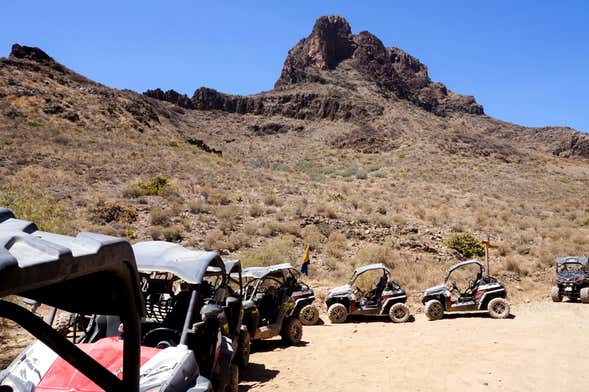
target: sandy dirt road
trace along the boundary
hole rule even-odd
[[[417,314],[415,322],[399,324],[381,321],[363,321],[359,319],[345,324],[305,327],[302,346],[282,348],[279,341],[265,341],[251,357],[251,366],[244,375],[240,391],[456,391],[548,391],[589,392],[589,306],[578,303],[554,303],[544,302],[512,306],[513,319],[495,320],[485,315],[450,317],[430,323],[422,314]]]

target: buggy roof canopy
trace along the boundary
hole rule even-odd
[[[10,210],[0,207],[0,297],[11,295],[19,295],[72,312],[90,314],[121,315],[132,312],[143,315],[144,310],[139,288],[137,271],[131,245],[124,239],[92,233],[82,232],[75,237],[40,231],[34,223],[16,218]]]
[[[251,278],[260,279],[273,272],[288,269],[295,269],[290,263],[281,263],[283,264],[278,264],[270,266],[262,267],[251,267],[243,269],[242,276],[246,278]]]
[[[464,266],[469,265],[475,264],[479,266],[481,270],[485,271],[484,270],[484,266],[479,260],[475,259],[470,259],[472,260],[467,260],[453,265],[449,268],[448,273],[448,275],[453,271]]]
[[[16,304],[0,300],[0,317],[12,319],[41,341],[103,389],[109,391],[139,391],[140,347],[140,317],[146,312],[139,287],[139,279],[131,246],[125,239],[90,233],[81,233],[74,237],[40,231],[34,223],[16,219],[12,212],[0,207],[0,296],[19,295],[75,313],[114,315],[120,316],[125,332],[123,359],[124,372],[122,380],[85,353],[37,316]]]
[[[354,275],[358,275],[363,273],[367,271],[374,270],[383,269],[387,271],[388,272],[390,272],[389,268],[385,265],[382,263],[374,263],[376,264],[371,264],[363,266],[358,268],[354,271]]]
[[[171,273],[177,276],[181,279],[192,284],[200,284],[208,272],[225,272],[225,265],[221,257],[217,252],[198,251],[186,248],[178,244],[164,241],[145,241],[133,245],[133,250],[138,268],[142,272],[164,272]]]
[[[233,260],[224,260],[225,268],[225,269],[228,274],[237,273],[241,270],[241,267],[240,260],[236,259],[231,259]]]
[[[589,258],[585,257],[573,256],[570,256],[566,257],[560,257],[556,259],[556,261],[557,265],[566,264],[579,263],[577,264],[589,265]]]

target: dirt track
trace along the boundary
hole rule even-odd
[[[564,391],[569,392],[589,390],[589,305],[566,303],[557,304],[545,302],[520,305],[512,308],[513,319],[495,320],[485,315],[450,317],[434,322],[428,322],[422,314],[417,314],[415,323],[395,324],[389,322],[356,320],[342,325],[323,325],[304,328],[303,346],[282,348],[279,341],[264,341],[258,352],[252,353],[250,369],[243,375],[244,381],[240,391],[402,391]]]

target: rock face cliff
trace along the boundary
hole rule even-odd
[[[347,21],[339,16],[323,16],[317,20],[310,35],[300,41],[289,51],[280,77],[275,86],[280,89],[302,82],[334,83],[332,72],[345,62],[366,80],[374,83],[382,89],[384,93],[391,93],[399,99],[406,99],[427,110],[439,115],[444,115],[454,112],[461,112],[475,114],[484,114],[483,107],[477,103],[473,97],[456,94],[448,90],[443,84],[432,82],[428,75],[427,67],[414,57],[400,49],[392,47],[388,48],[374,35],[366,31],[353,35]]]

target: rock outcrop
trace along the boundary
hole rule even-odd
[[[228,95],[206,87],[202,87],[195,91],[192,100],[195,108],[201,110],[219,110],[234,113],[244,114],[248,113],[267,116],[280,115],[291,118],[312,120],[317,119],[342,120],[362,119],[367,117],[380,115],[384,112],[381,106],[370,103],[357,102],[338,94],[327,95],[313,92],[306,93],[296,92],[286,92],[279,94],[263,94],[251,96]]]
[[[164,92],[161,88],[157,88],[153,90],[146,90],[143,94],[149,97],[164,101],[166,101],[187,109],[194,109],[194,105],[189,97],[185,94],[181,94],[172,89],[166,91]]]

